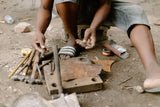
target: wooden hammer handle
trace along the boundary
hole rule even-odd
[[[21,66],[22,66],[25,61],[26,61],[29,56],[30,56],[31,52],[25,57],[25,59],[21,61],[17,67],[13,72],[9,74],[9,78],[11,78],[20,67]]]
[[[27,62],[27,66],[24,70],[24,71],[22,75],[26,75],[28,71],[29,67],[30,66],[34,56],[36,51],[34,50],[36,49],[33,49],[31,54]]]
[[[32,73],[31,75],[31,79],[34,79],[35,77],[35,76],[37,69],[37,63],[39,63],[39,58],[40,60],[39,56],[40,58],[40,52],[36,51],[34,60]]]

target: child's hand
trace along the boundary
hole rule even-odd
[[[75,42],[86,49],[91,49],[95,46],[96,40],[96,29],[89,28],[87,29],[86,29],[84,37],[82,41],[81,42],[77,41]]]
[[[36,34],[33,40],[32,44],[33,48],[34,48],[38,51],[42,53],[44,52],[45,46],[45,36],[41,33],[36,33]]]

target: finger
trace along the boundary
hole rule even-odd
[[[83,39],[83,43],[84,41],[86,43],[90,36],[90,34],[86,29],[85,34]]]
[[[90,46],[87,46],[84,48],[88,50],[94,48]]]
[[[91,39],[88,39],[87,41],[87,45],[91,44]]]
[[[43,40],[40,40],[40,46],[43,50],[45,47],[45,45],[43,44],[45,44]]]
[[[37,43],[34,43],[33,46],[36,50],[42,53],[43,51],[38,45]]]
[[[92,36],[91,38],[91,42],[90,42],[93,47],[95,46],[96,42],[96,36]]]
[[[85,48],[86,47],[86,43],[85,43],[82,41],[77,39],[76,42],[77,44]]]

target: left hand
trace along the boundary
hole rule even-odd
[[[85,32],[84,37],[82,43],[80,42],[75,41],[78,43],[76,44],[78,44],[86,49],[91,49],[95,46],[96,40],[96,29],[92,28],[87,28]],[[88,44],[89,45],[84,45],[84,44]]]

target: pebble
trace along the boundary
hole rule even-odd
[[[142,93],[144,92],[144,89],[140,86],[135,86],[134,88],[137,92]]]
[[[137,58],[132,58],[133,61],[137,60],[135,59]]]
[[[9,66],[7,65],[4,67],[9,68]]]
[[[12,87],[10,85],[8,88],[9,91],[12,91]]]
[[[0,30],[0,34],[3,34],[2,30],[1,32]]]
[[[17,92],[17,89],[13,89],[13,92]]]

